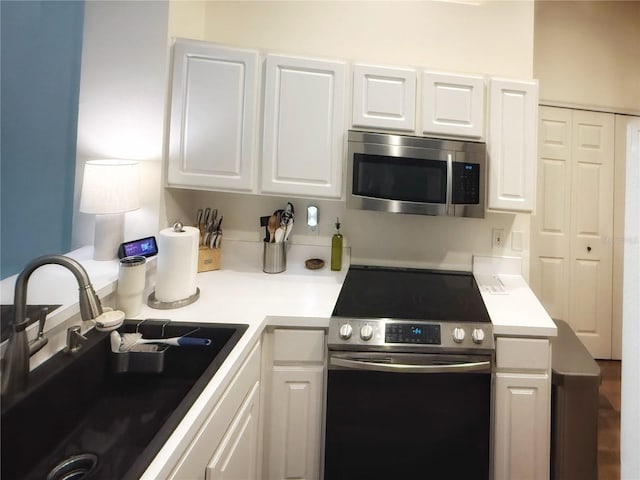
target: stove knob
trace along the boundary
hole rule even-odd
[[[465,331],[463,328],[457,327],[453,329],[453,339],[455,343],[462,343],[465,337]]]
[[[472,333],[472,338],[473,342],[477,344],[481,344],[484,340],[485,336],[484,331],[480,328],[475,328]]]
[[[344,324],[340,327],[339,331],[339,335],[342,340],[347,340],[351,337],[352,333],[352,328],[350,324]]]
[[[366,324],[361,327],[360,332],[360,338],[365,341],[367,341],[371,339],[373,335],[374,331],[372,326],[368,324]]]

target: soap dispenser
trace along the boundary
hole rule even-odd
[[[331,247],[331,270],[336,271],[340,271],[342,263],[343,235],[340,232],[340,222],[338,217],[336,223],[336,233],[332,236]]]

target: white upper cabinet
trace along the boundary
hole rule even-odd
[[[342,193],[343,138],[344,134],[346,66],[344,62],[327,61],[276,55],[268,55],[266,60],[265,85],[264,130],[262,152],[262,178],[261,191],[265,193],[284,194],[317,197],[340,198]]]
[[[488,147],[489,162],[488,193],[488,209],[529,212],[533,211],[535,206],[536,181],[537,132],[538,86],[537,81],[518,81],[493,78],[490,83]]]
[[[416,89],[416,70],[356,64],[353,73],[353,115],[352,124],[356,127],[368,127],[411,131],[415,131]]]
[[[251,191],[253,187],[253,171],[256,127],[255,118],[258,82],[258,51],[218,46],[213,44],[187,40],[177,40],[174,49],[168,172],[168,186],[204,188],[238,191]]]
[[[426,134],[448,135],[484,138],[485,98],[485,86],[484,77],[476,75],[464,75],[425,71],[423,75],[422,88],[422,131]]]

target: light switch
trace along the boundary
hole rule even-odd
[[[522,251],[523,249],[523,232],[521,231],[513,231],[511,237],[511,249],[514,251]]]

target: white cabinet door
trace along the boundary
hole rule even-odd
[[[341,197],[342,191],[344,117],[345,113],[345,63],[272,55],[268,55],[266,62],[264,125],[262,156],[262,192],[266,193],[337,198]]]
[[[496,391],[495,400],[496,423],[494,443],[494,480],[547,480],[549,476],[550,406],[550,396],[549,375],[503,373],[497,372],[495,386]]]
[[[416,87],[416,70],[356,64],[353,73],[353,126],[380,128],[411,131],[415,131]]]
[[[204,479],[206,475],[216,474],[211,478],[241,478],[245,480],[253,480],[260,475],[233,477],[234,473],[238,471],[256,472],[259,461],[257,450],[258,425],[258,408],[260,384],[261,352],[261,345],[259,342],[253,349],[249,356],[195,435],[184,453],[176,463],[169,475],[163,478],[174,480],[193,480]],[[217,472],[224,472],[224,477],[217,476]]]
[[[537,126],[538,91],[537,81],[517,81],[498,79],[492,79],[490,84],[488,148],[489,161],[488,202],[488,209],[530,212],[534,210],[536,189]]]
[[[256,125],[255,116],[258,81],[258,52],[219,46],[207,43],[187,40],[177,40],[174,47],[173,82],[172,89],[168,173],[168,186],[204,188],[238,191],[251,191],[253,187],[253,169]]]
[[[437,72],[425,71],[423,75],[422,104],[423,108],[422,117],[422,133],[475,137],[480,138],[484,137],[485,97],[485,82],[483,76],[450,74]]]
[[[308,366],[274,366],[272,374],[270,423],[270,431],[268,436],[269,464],[268,478],[273,480],[294,479],[319,479],[322,430],[321,429],[324,365],[310,365]]]
[[[296,329],[277,328],[265,334],[263,381],[265,386],[264,403],[264,478],[271,480],[295,479],[302,480],[320,480],[323,430],[323,418],[326,339],[325,329]]]
[[[258,465],[259,403],[260,383],[256,382],[233,420],[231,425],[225,434],[206,469],[205,480],[232,480],[245,479],[249,480],[258,478]]]

